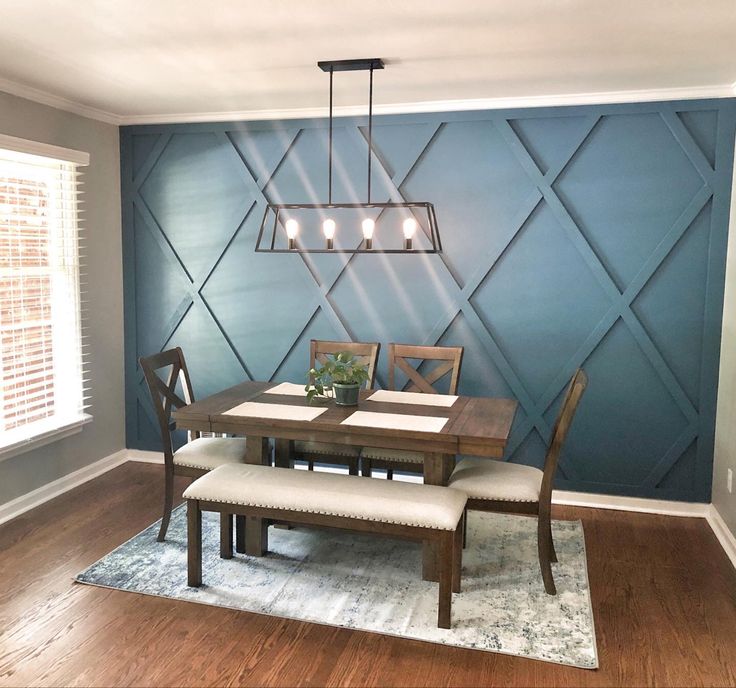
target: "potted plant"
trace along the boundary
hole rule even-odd
[[[327,398],[334,396],[335,404],[349,406],[358,404],[360,387],[369,379],[368,366],[360,362],[351,352],[343,351],[329,356],[323,365],[319,369],[313,368],[307,373],[308,382],[305,388],[307,395],[307,400],[310,404],[314,398]]]

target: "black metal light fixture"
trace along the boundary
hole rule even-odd
[[[379,58],[358,59],[318,62],[318,67],[329,74],[328,197],[327,203],[267,204],[256,243],[256,252],[275,253],[412,253],[419,254],[441,252],[442,248],[434,205],[429,202],[393,202],[377,203],[371,201],[371,182],[373,111],[373,71],[384,68],[384,62]],[[369,71],[369,85],[367,201],[363,203],[333,203],[332,196],[333,160],[333,73],[341,71]],[[300,211],[312,211],[327,215],[329,210],[371,210],[378,214],[376,218],[370,217],[355,218],[355,226],[359,223],[363,238],[355,248],[335,247],[335,237],[338,230],[337,224],[332,217],[326,216],[321,224],[325,242],[316,248],[297,244],[300,226],[295,216]],[[397,222],[390,235],[383,229],[385,248],[374,249],[373,244],[376,222],[386,211],[401,210],[404,216],[403,223]],[[420,226],[429,241],[420,243],[420,247],[414,248],[415,235]],[[400,245],[403,231],[403,249]],[[283,236],[285,231],[286,243]]]

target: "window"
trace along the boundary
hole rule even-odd
[[[86,154],[0,136],[0,453],[6,453],[79,426],[90,417],[84,414],[84,375],[81,316],[79,234],[79,166],[88,162]]]

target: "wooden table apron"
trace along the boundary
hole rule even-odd
[[[326,411],[312,421],[262,419],[224,414],[230,409],[246,401],[303,406],[308,405],[304,396],[275,395],[266,392],[277,383],[245,382],[174,411],[172,416],[178,428],[203,432],[225,433],[247,437],[247,462],[253,464],[267,464],[270,438],[275,438],[275,462],[277,466],[288,466],[293,454],[293,440],[301,440],[418,451],[424,452],[424,480],[426,484],[447,485],[455,454],[463,454],[499,458],[503,456],[517,405],[514,400],[478,397],[460,397],[449,407],[369,401],[370,391],[362,391],[359,407],[340,407],[329,401]],[[448,421],[439,433],[350,426],[340,423],[357,410],[423,416],[447,417]],[[436,550],[425,544],[423,559],[423,577],[427,580],[437,580]]]

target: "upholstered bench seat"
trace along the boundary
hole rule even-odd
[[[219,467],[193,482],[184,492],[184,497],[201,501],[317,514],[434,529],[454,531],[463,513],[467,499],[463,493],[443,487],[381,480],[368,480],[364,478],[323,472],[314,472],[247,464],[227,464]]]
[[[184,445],[172,455],[174,465],[203,470],[210,470],[225,464],[231,464],[244,463],[246,454],[246,440],[242,438],[198,438]]]
[[[543,472],[535,467],[489,459],[467,458],[460,461],[455,468],[449,480],[449,486],[462,491],[471,499],[480,500],[522,502],[537,502],[539,499],[543,476]]]
[[[188,542],[188,585],[196,587],[202,583],[202,511],[220,512],[220,557],[232,558],[232,514],[245,516],[248,524],[245,547],[246,555],[261,556],[268,550],[268,523],[291,523],[338,528],[418,540],[431,548],[425,550],[438,563],[439,575],[438,627],[451,628],[451,592],[459,592],[464,514],[467,498],[462,492],[446,487],[368,479],[354,476],[245,464],[229,464],[220,466],[193,482],[183,493],[187,500]]]

